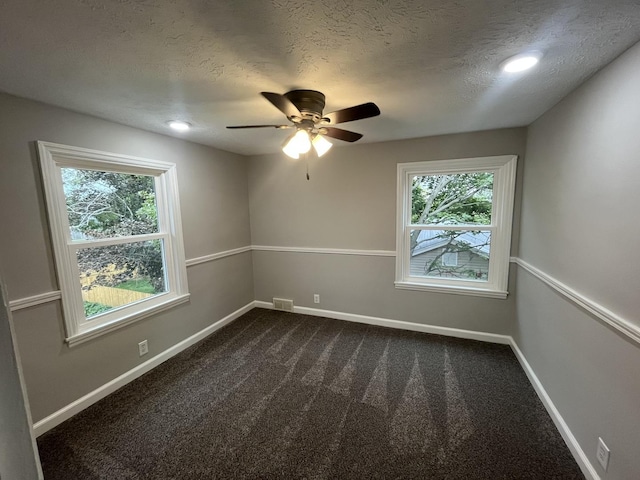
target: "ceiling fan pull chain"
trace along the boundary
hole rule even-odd
[[[308,156],[306,156],[306,169],[307,167],[306,177],[308,181],[310,180],[309,169],[309,165]]]

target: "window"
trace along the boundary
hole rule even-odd
[[[58,277],[62,298],[67,343],[73,345],[189,300],[177,185],[176,168],[174,164],[43,142],[38,142],[46,198]]]
[[[441,261],[443,266],[452,267],[457,267],[458,265],[458,253],[457,251],[453,252],[449,252],[445,251],[446,252],[443,252]]]
[[[443,292],[506,298],[507,288],[516,166],[517,156],[497,156],[480,158],[447,160],[398,164],[396,288],[438,291]]]

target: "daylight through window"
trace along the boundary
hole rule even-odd
[[[58,272],[62,293],[68,341],[73,344],[188,299],[174,165],[161,162],[39,142],[39,147]]]
[[[434,290],[481,295],[504,297],[506,293],[516,161],[515,156],[481,158],[398,164],[398,216],[396,284],[399,288]]]

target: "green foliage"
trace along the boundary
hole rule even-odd
[[[97,276],[96,280],[100,285],[116,287],[124,282],[143,276],[147,278],[156,292],[165,291],[162,248],[160,239],[142,242],[128,243],[109,246],[82,249],[78,250],[78,261],[81,272],[91,271],[102,272]]]
[[[157,224],[157,211],[155,199],[155,193],[151,191],[139,191],[138,194],[143,200],[142,205],[136,211],[136,216],[140,219],[152,224],[155,225]]]
[[[417,176],[413,178],[412,184],[411,223],[423,225],[491,225],[491,217],[493,186],[493,174],[484,172]],[[444,276],[478,278],[478,273],[464,265],[452,266],[443,266],[441,260],[442,254],[450,252],[469,252],[488,245],[488,240],[481,245],[471,245],[458,239],[465,231],[444,230],[438,237],[447,242],[440,254],[425,266],[425,274],[434,272]],[[419,246],[418,240],[421,230],[414,230],[411,234],[411,253]]]
[[[449,225],[456,224],[470,224],[487,225],[491,223],[491,215],[493,180],[493,174],[485,172],[461,174],[418,176],[413,179],[412,188],[412,223]]]
[[[84,301],[84,310],[86,318],[88,318],[105,312],[111,309],[112,307],[98,303],[86,301]]]
[[[144,293],[153,294],[157,293],[149,278],[142,278],[127,280],[114,286],[116,288]]]
[[[419,179],[422,177],[417,177],[413,179],[412,188],[412,207],[411,222],[416,225],[425,209],[426,205],[426,193]]]
[[[97,232],[115,231],[128,225],[131,230],[141,229],[145,231],[133,233],[151,233],[157,230],[157,216],[155,204],[154,177],[149,176],[68,168],[63,168],[62,173],[64,189],[71,230],[88,235]]]
[[[153,233],[158,231],[154,176],[140,175],[68,168],[62,168],[63,183],[72,238],[83,239],[103,239]],[[106,247],[86,248],[78,251],[79,269],[83,272],[91,270],[99,272],[112,265],[120,270],[124,269],[125,273],[114,276],[103,275],[99,279],[107,281],[102,284],[115,286],[137,274],[147,276],[156,291],[164,291],[164,279],[161,244],[158,239],[143,244],[134,242]]]

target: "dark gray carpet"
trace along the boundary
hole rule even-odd
[[[46,480],[93,479],[337,478],[506,479],[583,479],[582,474],[508,346],[375,327],[321,318],[255,309],[221,330],[37,439]]]

